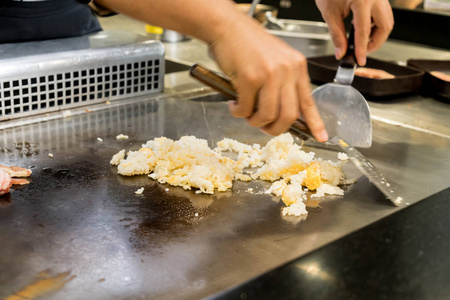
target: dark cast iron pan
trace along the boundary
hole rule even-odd
[[[405,94],[417,91],[421,87],[423,78],[424,72],[415,68],[401,66],[397,64],[371,58],[368,57],[366,67],[383,70],[394,75],[396,78],[388,79],[376,79],[363,77],[355,75],[352,85],[355,88],[365,96],[378,98]],[[334,56],[322,56],[318,57],[312,57],[308,58],[308,69],[311,80],[315,83],[324,83],[333,81],[335,75],[338,67],[339,63]]]
[[[439,71],[450,75],[450,60],[418,60],[412,59],[407,62],[408,66],[413,67],[425,72],[422,89],[425,95],[429,95],[440,99],[446,101],[444,102],[450,103],[450,82],[441,79],[432,75],[431,72],[434,71]]]

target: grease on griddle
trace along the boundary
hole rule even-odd
[[[65,177],[69,174],[69,170],[67,169],[59,169],[52,175],[57,178],[61,178]]]
[[[142,250],[154,249],[176,239],[181,239],[188,238],[189,232],[195,230],[195,226],[199,224],[199,221],[207,217],[211,214],[206,208],[195,207],[187,197],[178,197],[173,195],[169,195],[163,188],[152,189],[151,196],[138,200],[139,204],[134,210],[129,211],[130,217],[121,219],[123,226],[131,231],[132,235],[130,239],[133,248],[139,251]]]
[[[14,152],[12,150],[5,147],[1,147],[0,150],[1,153],[5,153],[6,154]]]
[[[28,157],[35,155],[37,155],[40,153],[39,144],[37,144],[29,142],[17,142],[19,143],[14,143],[14,147],[15,151],[14,152],[18,154],[21,157],[25,156]]]

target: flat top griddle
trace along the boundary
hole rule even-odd
[[[226,136],[243,142],[264,144],[271,138],[229,115],[227,106],[215,97],[221,97],[207,91],[193,99],[178,95],[142,97],[85,112],[74,112],[71,117],[9,128],[1,131],[0,161],[5,165],[32,166],[32,181],[29,185],[16,188],[0,201],[0,240],[5,241],[0,248],[0,298],[5,298],[44,278],[60,275],[68,280],[64,286],[46,295],[45,299],[136,299],[195,299],[212,295],[257,276],[401,209],[393,207],[374,186],[349,163],[344,167],[349,178],[356,178],[357,182],[346,189],[344,197],[327,197],[319,209],[311,209],[307,219],[281,217],[282,203],[262,192],[271,184],[264,182],[236,183],[231,191],[210,196],[157,183],[146,176],[121,177],[109,163],[110,158],[121,149],[136,150],[147,140],[162,136],[177,139],[186,134],[206,139],[212,145]],[[372,148],[362,151],[402,193],[405,202],[414,203],[448,186],[449,153],[445,150],[450,146],[448,139],[382,123],[374,123],[374,142]],[[338,153],[331,148],[308,148],[321,157],[336,159]],[[114,138],[121,133],[129,135],[129,140],[119,141]],[[143,195],[133,194],[140,186],[145,188]],[[247,193],[248,188],[253,188],[254,194]]]

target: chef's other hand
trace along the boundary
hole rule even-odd
[[[355,30],[355,52],[358,64],[362,66],[366,64],[366,58],[367,54],[379,48],[387,39],[394,25],[392,9],[388,0],[316,0],[316,4],[328,25],[333,42],[335,46],[335,55],[338,60],[345,54],[347,46],[347,39],[343,19],[349,15],[350,9],[353,13],[353,23]]]
[[[271,135],[277,135],[286,131],[300,116],[304,118],[316,139],[323,142],[327,140],[328,136],[311,93],[310,81],[307,69],[307,62],[305,56],[280,40],[263,30],[260,24],[244,15],[243,14],[241,20],[234,23],[232,28],[226,31],[210,44],[210,48],[219,66],[231,79],[238,96],[237,101],[230,101],[229,108],[232,115],[239,118],[246,118],[248,123],[254,127],[258,127],[264,132]]]

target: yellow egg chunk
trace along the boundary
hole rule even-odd
[[[320,163],[318,162],[311,162],[306,169],[306,177],[304,181],[305,186],[310,190],[316,190],[322,183],[320,171]]]

